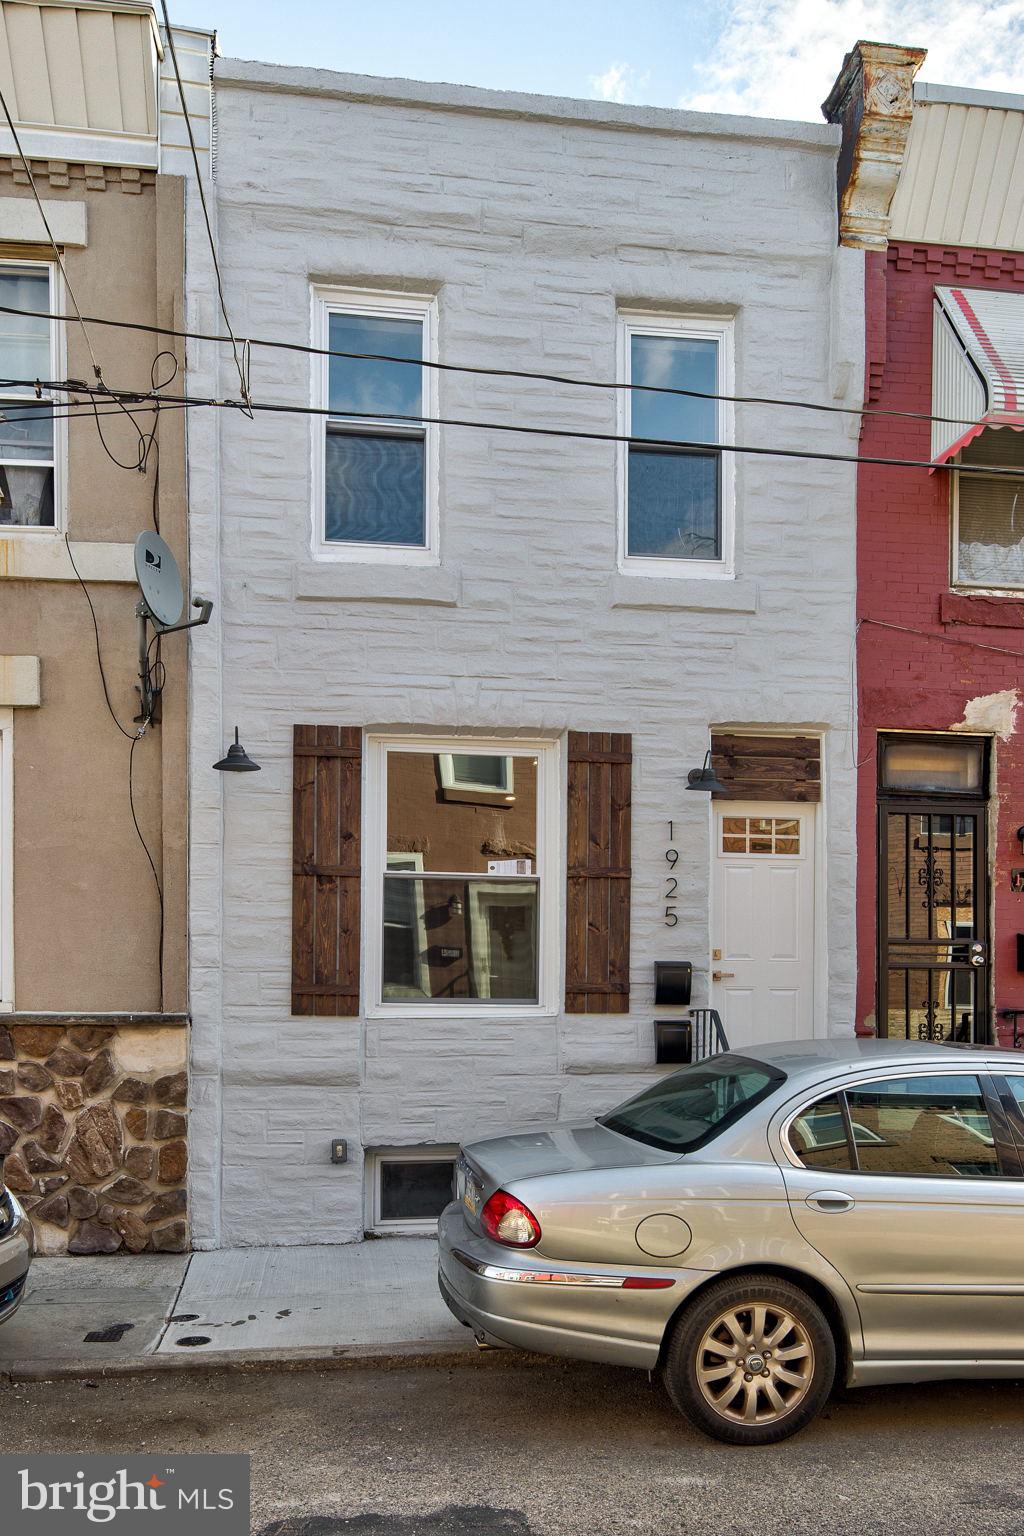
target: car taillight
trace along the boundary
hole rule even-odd
[[[518,1247],[533,1247],[539,1242],[541,1235],[539,1223],[524,1203],[503,1190],[497,1190],[487,1201],[481,1213],[481,1222],[487,1235],[504,1245]]]

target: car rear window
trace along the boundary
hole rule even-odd
[[[701,1147],[739,1119],[785,1080],[785,1073],[751,1058],[728,1053],[683,1069],[617,1107],[599,1121],[608,1129],[652,1146],[682,1154]]]

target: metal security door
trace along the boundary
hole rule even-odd
[[[911,802],[881,799],[879,805],[879,1033],[896,1038],[987,1042],[989,1038],[989,972],[986,817],[984,802],[940,809],[934,801]]]

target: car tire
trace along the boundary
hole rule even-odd
[[[724,1278],[710,1286],[680,1313],[667,1344],[661,1373],[672,1403],[693,1425],[712,1437],[735,1445],[758,1446],[779,1442],[800,1431],[822,1410],[832,1388],[836,1369],[836,1342],[824,1313],[808,1293],[792,1282],[766,1273]]]

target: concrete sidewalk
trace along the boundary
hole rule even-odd
[[[476,1357],[473,1337],[446,1311],[436,1283],[437,1244],[433,1239],[396,1237],[350,1245],[231,1250],[187,1255],[149,1255],[94,1258],[37,1258],[32,1265],[29,1291],[17,1315],[0,1328],[0,1379],[21,1380],[158,1370],[181,1365],[236,1366],[326,1364],[355,1360]]]

